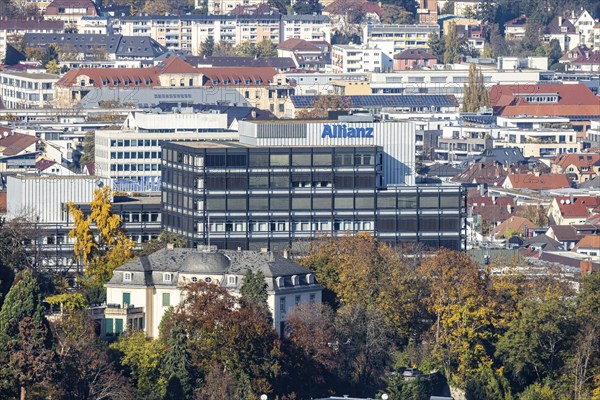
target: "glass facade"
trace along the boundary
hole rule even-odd
[[[164,229],[187,237],[191,245],[211,244],[226,249],[238,248],[256,250],[264,248],[279,252],[293,243],[325,235],[336,236],[364,231],[369,232],[383,240],[395,243],[421,242],[432,247],[461,248],[464,238],[464,194],[460,187],[383,187],[383,149],[377,146],[349,147],[251,147],[235,144],[173,142],[163,146],[162,183],[162,222]]]

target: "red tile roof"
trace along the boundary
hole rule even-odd
[[[582,154],[563,154],[559,155],[554,159],[553,163],[561,167],[564,172],[568,167],[572,165],[581,170],[581,168],[586,167],[590,168],[595,165],[600,161],[600,154],[594,153],[586,153]]]
[[[524,15],[522,15],[518,17],[505,23],[505,27],[524,27],[528,19],[528,17]]]
[[[600,99],[593,94],[588,87],[582,84],[554,84],[532,85],[520,84],[518,85],[494,85],[490,90],[490,100],[495,113],[502,116],[531,115],[543,116],[580,115],[591,116],[600,115]],[[523,96],[530,94],[558,94],[559,98],[558,103],[529,103]]]
[[[282,42],[277,45],[277,49],[291,51],[302,51],[321,52],[321,49],[316,45],[308,41],[302,39],[292,38]]]
[[[581,55],[570,63],[573,65],[591,65],[596,66],[600,65],[600,51],[588,51]]]
[[[79,68],[70,70],[61,78],[56,82],[56,86],[61,87],[71,87],[78,86],[81,77],[86,76],[90,78],[94,87],[100,87],[104,86],[111,87],[137,87],[141,86],[152,87],[159,85],[159,79],[158,68],[153,67],[147,68]]]
[[[506,179],[510,181],[513,188],[535,190],[546,190],[563,188],[567,188],[571,186],[571,183],[566,175],[562,174],[542,174],[538,176],[531,174],[508,174]]]
[[[41,159],[35,162],[37,163],[35,165],[37,170],[38,169],[39,171],[43,171],[55,164],[56,164],[56,162],[51,160]]]
[[[220,68],[198,68],[199,72],[204,75],[204,86],[267,86],[272,84],[274,76],[278,73],[276,69],[269,67],[222,67]]]
[[[504,236],[508,230],[515,231],[522,234],[525,232],[525,228],[538,228],[538,226],[531,221],[525,218],[517,216],[512,216],[504,221],[494,229],[492,233],[494,237],[499,238],[506,237]]]
[[[577,248],[586,247],[587,247],[600,250],[600,235],[586,235],[578,242],[573,250],[575,251]]]
[[[23,151],[37,142],[38,138],[34,136],[18,133],[13,133],[0,139],[0,154],[7,156],[17,155],[23,152]]]
[[[0,191],[0,213],[6,213],[7,211],[7,193],[6,191],[2,191],[1,193]]]
[[[171,56],[164,61],[158,65],[159,74],[198,74],[199,72],[197,68],[184,61],[184,60],[176,56]]]

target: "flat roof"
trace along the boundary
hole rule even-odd
[[[209,148],[214,149],[237,148],[255,148],[259,149],[272,148],[280,149],[297,148],[327,148],[334,147],[338,148],[343,147],[343,148],[368,147],[382,147],[378,145],[340,145],[336,144],[328,145],[324,144],[320,145],[292,146],[258,146],[250,144],[230,141],[170,141],[169,144],[175,144],[183,147],[196,148]]]

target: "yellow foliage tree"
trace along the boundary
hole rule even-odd
[[[73,203],[69,203],[69,209],[74,221],[74,227],[69,233],[69,238],[75,238],[74,252],[76,257],[83,263],[85,270],[85,275],[95,283],[102,284],[110,279],[115,268],[132,259],[134,255],[133,250],[135,243],[129,239],[122,228],[122,221],[120,217],[112,213],[111,197],[113,193],[109,187],[105,186],[95,191],[94,198],[90,204],[91,208],[91,214],[86,218],[82,211]],[[96,239],[91,228],[94,223],[99,234]]]
[[[495,330],[497,323],[496,307],[493,299],[489,294],[489,278],[480,272],[477,264],[466,253],[441,249],[434,256],[425,259],[417,271],[427,279],[431,293],[426,302],[431,313],[435,316],[436,320],[432,327],[435,339],[433,352],[443,366],[445,373],[457,386],[464,387],[466,379],[482,367],[490,367],[492,363],[491,356],[488,352],[489,344],[495,340]]]

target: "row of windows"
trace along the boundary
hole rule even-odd
[[[144,152],[137,152],[133,151],[131,152],[125,151],[127,152],[110,152],[110,159],[142,159],[153,158],[155,159],[160,157],[160,152],[155,151],[149,152],[148,151]]]
[[[136,213],[124,212],[120,214],[123,222],[156,222],[160,221],[160,212],[153,212],[147,213],[149,212]]]
[[[379,216],[374,220],[332,220],[328,219],[318,220],[277,220],[251,221],[213,220],[209,222],[199,222],[196,226],[196,232],[203,232],[207,229],[211,232],[300,232],[337,231],[335,232],[371,231],[376,230],[380,232],[416,232],[417,230],[425,232],[438,231],[457,231],[460,227],[460,219],[456,216],[448,216],[428,215],[419,217],[413,216],[403,216],[399,218],[395,216]]]
[[[161,171],[161,164],[111,164],[111,171],[139,171],[137,172],[144,171]]]
[[[134,139],[130,140],[124,139],[120,139],[116,140],[110,140],[110,147],[124,147],[135,146],[133,147],[142,146],[159,146],[163,140],[151,139],[153,140],[147,139]]]

